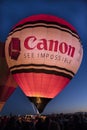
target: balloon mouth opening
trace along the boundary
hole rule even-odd
[[[48,98],[40,97],[28,97],[28,98],[36,107],[40,114],[41,113],[42,113],[45,107],[48,103],[51,99],[52,101],[52,98]]]

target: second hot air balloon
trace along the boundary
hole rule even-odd
[[[6,60],[5,55],[5,51],[4,50],[5,48],[5,44],[4,43],[0,42],[0,112],[2,110],[5,104],[9,97],[10,97],[17,87],[17,84],[14,79],[12,75],[9,70]]]
[[[5,52],[7,63],[12,74],[14,78],[25,94],[30,100],[32,102],[35,104],[40,113],[43,112],[44,109],[47,103],[62,91],[67,85],[74,76],[80,66],[82,60],[83,52],[80,39],[78,34],[75,28],[70,24],[66,21],[58,17],[50,15],[42,14],[38,15],[36,15],[28,17],[22,20],[17,24],[16,24],[10,32],[7,38],[5,46]]]

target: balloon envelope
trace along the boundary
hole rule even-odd
[[[12,76],[12,75],[9,70],[6,60],[5,56],[4,51],[5,44],[1,42],[0,43],[0,111],[1,111],[4,105],[7,100],[11,95],[13,93],[17,86],[17,84]]]
[[[13,28],[9,34],[5,45],[5,53],[8,65],[16,81],[19,85],[27,97],[35,104],[39,111],[40,112],[42,112],[47,103],[62,91],[74,76],[76,73],[81,63],[83,54],[83,50],[81,44],[80,39],[74,27],[66,21],[62,19],[55,16],[50,15],[40,14],[41,15],[36,15],[28,17],[22,20],[16,25]]]

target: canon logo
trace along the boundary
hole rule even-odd
[[[75,47],[73,47],[70,45],[69,45],[65,42],[60,42],[57,40],[51,40],[53,39],[49,40],[45,39],[46,38],[38,39],[34,36],[30,36],[26,38],[24,42],[24,47],[27,49],[32,50],[36,48],[39,50],[45,50],[50,51],[59,52],[63,54],[66,54],[71,57],[74,57],[75,49]]]

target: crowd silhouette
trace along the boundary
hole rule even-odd
[[[60,113],[62,114],[58,114],[44,115],[26,115],[22,116],[24,115],[19,116],[15,115],[5,116],[0,116],[0,130],[87,130],[87,114],[85,113],[78,113],[66,114]]]

